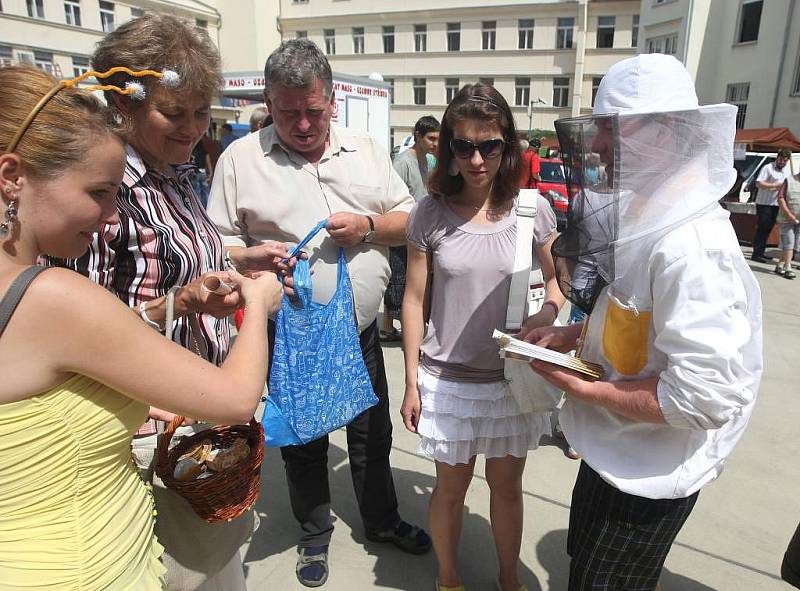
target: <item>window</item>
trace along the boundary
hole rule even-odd
[[[389,92],[389,94],[390,104],[394,104],[395,81],[394,78],[384,78],[384,81],[390,85]]]
[[[353,47],[353,54],[364,54],[364,27],[352,27]]]
[[[413,78],[413,83],[414,105],[426,105],[426,78]]]
[[[296,39],[302,39],[307,38],[307,31],[303,30],[299,30],[295,32]]]
[[[414,26],[415,52],[427,52],[427,25],[423,24],[418,24]]]
[[[72,57],[73,71],[73,77],[77,77],[84,74],[90,70],[90,63],[88,58],[82,57]]]
[[[596,48],[612,48],[614,44],[615,18],[614,16],[598,16],[597,37]]]
[[[743,43],[757,41],[759,33],[761,15],[763,6],[763,0],[742,0],[740,7],[736,43]]]
[[[800,50],[798,53],[798,57],[796,62],[794,75],[792,85],[790,91],[790,95],[797,96],[795,95],[800,95]]]
[[[0,45],[0,67],[7,67],[13,65],[13,54],[11,46],[6,46]]]
[[[494,78],[490,77],[481,77],[478,79],[479,83],[484,84],[491,86],[495,85],[494,84]]]
[[[496,21],[482,21],[482,50],[494,50],[496,47]]]
[[[557,42],[556,49],[568,49],[572,48],[573,40],[574,18],[570,17],[566,18],[557,18]]]
[[[329,55],[336,55],[336,48],[335,29],[324,29],[324,35],[325,53]]]
[[[26,0],[27,8],[27,13],[29,17],[34,18],[44,19],[44,0]]]
[[[552,103],[554,107],[567,107],[569,102],[569,78],[563,77],[558,77],[553,79],[553,98]]]
[[[383,49],[384,53],[394,53],[395,47],[395,26],[383,26]]]
[[[295,4],[307,4],[308,2],[308,0],[292,0],[292,3]]]
[[[669,55],[675,55],[677,51],[678,34],[676,33],[670,35],[651,38],[647,39],[646,44],[647,53],[661,53]]]
[[[518,22],[518,49],[532,49],[533,47],[534,19],[520,19]]]
[[[461,27],[460,23],[447,23],[447,50],[452,52],[453,51],[460,51],[460,37]]]
[[[446,102],[449,104],[455,97],[458,92],[460,83],[458,78],[446,78],[445,80]]]
[[[530,102],[530,84],[531,80],[528,76],[523,78],[515,78],[515,106],[527,106]]]
[[[639,20],[639,15],[633,15],[632,20],[631,45],[631,47],[638,47]]]
[[[745,127],[747,105],[749,94],[749,83],[736,83],[727,85],[726,102],[737,107],[736,128],[740,129]]]
[[[115,31],[114,8],[114,3],[100,0],[99,4],[101,25],[103,32],[109,33]]]
[[[592,77],[592,83],[591,106],[594,107],[596,97],[600,84],[602,80],[602,77]]]
[[[138,18],[142,16],[144,16],[145,12],[143,9],[137,8],[131,8],[131,15],[132,19]]]
[[[78,0],[65,0],[64,4],[65,14],[65,22],[69,25],[80,27],[81,25],[81,14],[80,5]]]
[[[53,54],[49,52],[34,51],[34,62],[35,66],[47,72],[52,75],[55,75],[55,69],[53,61]]]
[[[195,26],[200,29],[207,30],[208,26],[208,21],[204,19],[198,19],[200,18],[196,19]]]

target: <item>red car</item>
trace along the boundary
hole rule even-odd
[[[540,161],[540,175],[541,181],[537,184],[537,188],[542,195],[549,201],[553,208],[556,215],[558,230],[563,231],[566,225],[569,198],[562,160],[558,158],[542,158]]]

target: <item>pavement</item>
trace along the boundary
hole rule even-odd
[[[772,273],[775,265],[750,262],[748,247],[745,255],[761,286],[763,299],[765,371],[752,421],[720,478],[703,489],[692,515],[678,537],[667,560],[661,581],[663,591],[788,591],[791,587],[779,580],[780,563],[787,544],[800,518],[800,471],[796,469],[800,450],[800,411],[797,403],[800,356],[800,278],[791,281]],[[330,554],[330,578],[323,588],[327,591],[358,591],[376,589],[433,591],[437,565],[433,553],[420,557],[407,555],[392,547],[365,540],[350,479],[344,430],[332,433],[329,454],[330,482],[335,525]],[[531,591],[567,589],[569,559],[565,551],[571,492],[579,463],[565,457],[562,443],[544,437],[541,447],[529,454],[524,479],[525,524],[520,561],[521,582]],[[262,525],[242,552],[249,591],[292,591],[304,589],[295,578],[296,543],[300,532],[291,512],[282,462],[278,450],[268,449],[263,463],[261,496],[256,506]],[[417,437],[404,429],[399,413],[404,388],[402,351],[398,345],[384,346],[394,429],[394,444],[391,459],[401,514],[407,520],[424,526],[428,501],[435,482],[433,462],[416,454]],[[467,496],[460,552],[460,573],[469,591],[495,591],[496,562],[489,521],[489,493],[480,458]],[[766,253],[777,256],[777,249]]]

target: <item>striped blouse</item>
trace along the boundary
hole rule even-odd
[[[193,165],[176,166],[177,181],[148,166],[134,149],[128,144],[125,175],[117,196],[120,223],[105,225],[84,256],[79,259],[58,263],[72,268],[113,292],[131,307],[164,296],[172,286],[183,286],[207,272],[223,269],[223,247],[220,235],[193,192],[190,181]],[[205,358],[218,366],[223,361],[229,347],[230,331],[227,319],[218,319],[206,314],[190,314],[176,320],[173,332],[173,340],[184,347],[202,352]]]

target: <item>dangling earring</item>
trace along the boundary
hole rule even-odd
[[[451,159],[448,168],[448,173],[449,175],[454,177],[458,175],[459,174],[459,170],[456,162],[455,159]]]
[[[18,213],[16,200],[11,200],[6,208],[4,215],[4,221],[0,225],[0,240],[5,240],[11,233],[13,225],[17,220],[17,215]]]

